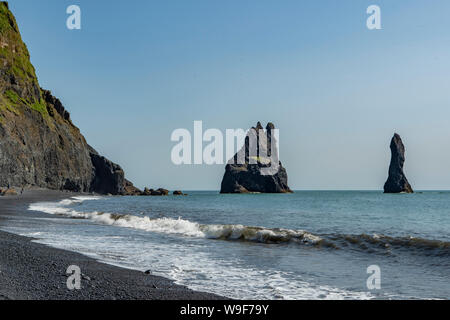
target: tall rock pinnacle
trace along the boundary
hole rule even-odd
[[[389,176],[387,181],[384,186],[384,193],[413,193],[413,190],[406,177],[404,173],[403,168],[405,160],[405,148],[401,138],[398,134],[394,134],[390,146],[392,156],[389,169]]]
[[[278,158],[278,152],[276,148],[276,139],[273,131],[275,128],[272,123],[267,124],[265,132],[260,122],[247,133],[244,146],[227,164],[221,186],[221,193],[247,193],[251,192],[268,193],[292,193],[286,181],[288,180],[287,173]]]

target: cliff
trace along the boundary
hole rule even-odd
[[[123,170],[117,165],[102,157],[88,145],[80,131],[71,121],[69,112],[65,109],[60,100],[53,96],[50,91],[41,89],[27,48],[22,40],[17,23],[6,2],[0,2],[0,186],[34,186],[52,189],[62,189],[79,192],[89,192],[123,194],[126,182]]]
[[[286,170],[282,165],[278,158],[278,151],[276,148],[276,139],[273,133],[276,127],[271,123],[267,124],[265,132],[260,122],[257,126],[252,128],[248,133],[245,139],[245,143],[241,150],[227,163],[224,176],[221,185],[221,193],[247,193],[251,192],[268,193],[290,193],[292,192],[288,186],[288,178]]]
[[[405,148],[401,138],[398,134],[395,134],[391,141],[390,147],[391,151],[391,161],[390,163],[388,180],[386,182],[384,186],[384,193],[413,193],[413,190],[406,177],[403,170],[405,159]]]

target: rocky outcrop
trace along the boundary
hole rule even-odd
[[[93,167],[93,174],[92,172],[93,179],[90,186],[90,191],[102,194],[124,195],[125,191],[125,176],[124,172],[120,166],[114,163],[102,156],[97,153],[93,148],[89,146],[90,154],[91,159]]]
[[[71,122],[70,115],[64,107],[60,100],[53,96],[51,92],[40,88],[26,45],[22,41],[16,21],[9,9],[6,2],[0,2],[0,186],[34,186],[52,189],[63,189],[78,192],[90,192],[118,194],[124,194],[126,184],[123,171],[119,166],[101,156],[89,146],[77,127]]]
[[[288,185],[288,178],[286,170],[282,165],[278,158],[278,151],[276,145],[276,139],[274,135],[275,126],[271,123],[268,123],[265,131],[260,122],[258,122],[257,126],[250,129],[245,139],[244,147],[227,163],[224,176],[221,185],[221,193],[290,193],[292,192]]]
[[[54,111],[55,111],[65,120],[71,122],[70,118],[70,114],[64,107],[59,99],[55,97],[51,94],[51,91],[47,90],[41,88],[43,98],[46,102],[47,110],[50,115],[50,116],[54,117]]]
[[[132,183],[126,180],[125,181],[126,185],[125,186],[125,191],[122,195],[135,196],[165,196],[169,195],[169,190],[162,188],[154,189],[144,188],[144,191],[141,191],[132,185]],[[174,190],[173,195],[186,195],[179,191],[175,191]]]
[[[166,196],[169,194],[169,190],[161,188],[157,189],[157,190],[145,188],[143,192],[140,194],[143,196]]]
[[[403,170],[405,159],[405,148],[402,141],[401,137],[397,134],[395,134],[391,141],[390,147],[392,155],[389,170],[389,176],[387,181],[384,186],[384,193],[413,193],[413,190],[406,177]]]
[[[137,196],[142,194],[142,191],[134,186],[133,183],[126,179],[125,180],[124,191],[123,195],[130,196]]]
[[[169,190],[162,188],[158,188],[160,189],[157,189],[153,195],[160,195],[167,196],[169,194]]]

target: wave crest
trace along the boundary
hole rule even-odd
[[[82,219],[90,219],[99,223],[148,231],[182,235],[186,236],[225,240],[234,240],[265,243],[277,243],[296,242],[304,244],[317,245],[325,244],[323,239],[320,237],[302,230],[294,230],[275,228],[266,228],[241,225],[201,224],[180,218],[176,219],[170,218],[154,218],[124,214],[97,212],[79,212],[66,206],[88,200],[95,200],[95,198],[79,197],[65,200],[56,203],[38,203],[30,205],[28,210],[33,211],[39,211],[55,215],[60,215],[73,218]]]
[[[445,241],[425,239],[413,237],[395,237],[375,234],[371,235],[365,234],[356,235],[346,234],[316,235],[303,230],[296,230],[277,228],[269,228],[231,224],[227,225],[217,224],[201,224],[180,218],[176,219],[164,217],[160,218],[152,218],[145,216],[99,212],[78,212],[68,206],[88,200],[97,200],[101,197],[75,197],[55,203],[37,203],[30,205],[29,210],[37,211],[79,219],[90,219],[98,223],[147,231],[210,239],[255,242],[271,244],[282,243],[294,243],[338,249],[352,247],[361,250],[374,252],[389,253],[392,248],[403,250],[412,250],[423,254],[437,256],[450,256],[450,243]]]
[[[356,235],[349,235],[335,234],[327,237],[341,247],[344,246],[356,246],[361,249],[366,250],[377,250],[381,249],[385,251],[393,248],[398,249],[419,251],[427,255],[440,256],[450,256],[450,242],[412,237],[395,237],[375,234],[371,235],[366,234]]]

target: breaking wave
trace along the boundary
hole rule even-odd
[[[303,230],[296,230],[277,228],[268,228],[242,225],[238,224],[201,224],[180,218],[176,219],[164,217],[160,218],[152,218],[145,216],[100,212],[79,212],[68,206],[85,201],[101,199],[101,197],[75,197],[55,203],[37,203],[30,205],[29,210],[37,211],[79,219],[89,219],[98,223],[147,231],[210,239],[243,241],[272,244],[281,243],[296,243],[318,247],[337,249],[349,248],[371,252],[390,253],[392,249],[412,250],[434,256],[450,256],[450,242],[412,237],[395,237],[373,234],[350,235],[340,234],[316,235]]]
[[[366,234],[356,235],[349,235],[334,234],[326,237],[340,247],[346,247],[351,246],[359,248],[359,249],[372,251],[381,250],[389,252],[392,249],[398,249],[419,251],[424,254],[432,256],[450,256],[450,242],[420,238],[411,236],[399,237],[395,237],[375,234],[371,235]]]
[[[201,224],[180,218],[176,219],[163,217],[164,218],[152,218],[145,216],[100,212],[79,212],[67,206],[87,200],[95,200],[99,197],[76,197],[69,199],[63,200],[57,203],[37,203],[30,205],[28,210],[33,211],[38,211],[54,215],[59,215],[79,219],[89,219],[99,223],[148,231],[212,239],[250,241],[250,242],[271,243],[296,242],[304,244],[315,245],[327,245],[321,237],[315,235],[302,230],[293,230],[277,228],[266,228],[241,225]]]

